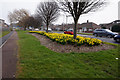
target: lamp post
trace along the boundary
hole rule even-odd
[[[61,13],[63,16],[63,26],[62,24],[63,30],[66,24],[67,26],[67,21],[68,17],[71,17],[71,15],[67,15],[66,13]],[[66,17],[66,22],[64,21],[65,19]]]
[[[66,15],[66,24],[67,26],[67,21],[68,17],[71,17],[71,15]]]
[[[120,20],[120,0],[118,3],[118,20]]]
[[[66,15],[66,25],[67,23],[67,18],[72,16],[70,15]]]
[[[62,30],[64,30],[64,26],[65,22],[64,23],[65,14],[63,13],[61,13],[63,17],[62,28]]]

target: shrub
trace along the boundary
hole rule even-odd
[[[120,32],[120,25],[115,25],[112,27],[112,31],[115,32]]]

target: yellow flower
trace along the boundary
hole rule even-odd
[[[102,43],[102,41],[98,39],[93,38],[89,38],[78,36],[77,35],[77,39],[73,39],[73,35],[65,34],[51,33],[47,33],[43,31],[30,31],[28,32],[35,33],[41,33],[39,34],[44,35],[51,39],[55,39],[54,40],[62,43],[63,42],[69,42],[67,41],[75,43],[80,44],[86,43],[93,46],[93,45],[97,44],[98,45]]]

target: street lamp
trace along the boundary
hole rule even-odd
[[[72,16],[70,15],[66,15],[66,25],[67,23],[67,18]]]
[[[67,25],[67,21],[68,17],[71,17],[71,15],[67,15],[66,13],[61,13],[63,16],[63,25],[62,26],[64,30],[64,26]],[[66,24],[64,21],[66,17]]]
[[[120,0],[118,3],[118,20],[120,20]]]

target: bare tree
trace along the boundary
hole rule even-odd
[[[24,20],[30,16],[29,12],[27,10],[23,9],[17,10],[15,9],[14,11],[9,13],[8,16],[9,20],[11,24],[14,23],[18,23],[19,25],[24,27],[24,30],[26,30],[26,26],[24,24]]]
[[[46,32],[48,32],[48,26],[57,19],[59,12],[59,8],[56,2],[42,2],[38,5],[37,10],[37,14],[42,17],[42,19],[44,23],[44,25],[45,23],[47,28]]]
[[[34,18],[31,16],[24,19],[24,26],[28,27],[29,29],[29,26],[33,26],[34,22]]]
[[[41,26],[43,25],[43,21],[41,16],[37,14],[36,14],[33,16],[37,23],[36,24],[36,25]]]
[[[60,4],[60,8],[65,12],[66,12],[70,13],[74,20],[74,39],[76,39],[77,33],[77,24],[79,19],[81,15],[86,14],[90,12],[94,12],[95,11],[99,8],[103,6],[104,3],[105,5],[105,1],[103,0],[63,0],[63,2],[59,2]]]
[[[25,26],[29,28],[30,26],[36,28],[37,28],[41,27],[42,23],[42,20],[39,18],[38,20],[38,16],[36,19],[34,16],[30,16],[24,19],[24,24],[23,22],[24,26]]]

